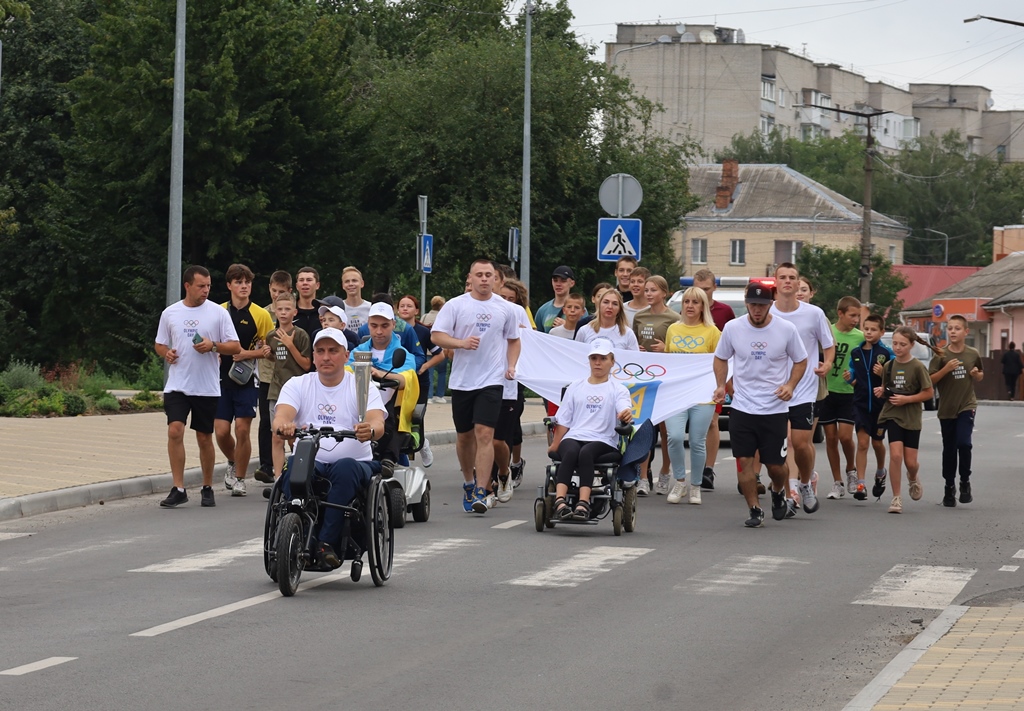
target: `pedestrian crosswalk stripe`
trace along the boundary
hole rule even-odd
[[[1024,559],[1024,548],[1016,553],[1012,556],[1012,557],[1016,559]]]
[[[808,565],[808,562],[790,558],[758,555],[754,556],[740,556],[736,555],[695,575],[674,588],[687,590],[702,594],[712,594],[717,596],[730,595],[760,586],[768,586],[775,584],[768,579],[778,572],[796,566]]]
[[[917,566],[900,564],[893,567],[876,581],[872,588],[853,601],[853,604],[888,606],[941,610],[947,607],[976,573],[976,569],[939,566]]]
[[[1019,570],[1020,566],[1014,565],[1005,565],[999,568],[999,572],[1015,572]]]
[[[464,548],[479,545],[479,542],[472,539],[451,538],[447,539],[441,539],[397,553],[393,557],[392,568],[396,569],[413,564],[432,557]]]
[[[491,527],[494,529],[509,529],[525,523],[525,520],[509,520],[495,525]]]
[[[51,657],[39,661],[6,670],[0,671],[0,675],[14,676],[18,676],[66,663],[77,659],[77,657]]]
[[[33,534],[27,533],[0,532],[0,541],[6,540],[10,540],[25,537],[31,536]]]
[[[238,559],[261,556],[263,551],[263,538],[254,538],[231,546],[215,549],[201,553],[186,556],[131,570],[128,572],[147,572],[170,573],[195,572],[221,569]]]
[[[592,579],[602,573],[610,571],[612,567],[624,564],[655,550],[648,548],[638,548],[603,546],[598,546],[551,565],[539,572],[506,581],[507,584],[540,587],[575,587]]]

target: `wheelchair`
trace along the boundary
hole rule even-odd
[[[395,467],[392,481],[398,482],[399,486],[390,489],[393,497],[392,508],[395,513],[394,520],[394,528],[404,528],[407,514],[411,513],[415,522],[427,522],[430,514],[430,495],[431,485],[425,469],[415,463],[415,455],[421,450],[425,437],[424,419],[426,404],[421,403],[416,405],[411,418],[412,432],[396,432],[395,436],[400,438],[400,452],[410,460],[408,465],[399,465]]]
[[[621,451],[611,452],[598,458],[595,464],[595,477],[590,499],[590,516],[585,520],[554,518],[554,504],[556,496],[556,473],[560,461],[557,454],[552,455],[551,463],[546,467],[544,482],[538,486],[538,497],[534,503],[535,525],[537,532],[555,528],[557,524],[588,526],[596,526],[599,521],[611,515],[614,536],[620,536],[624,530],[628,533],[634,532],[636,525],[637,497],[635,484],[631,479],[625,484],[618,476],[619,464],[622,457]],[[574,508],[579,499],[579,478],[574,475],[569,485],[566,501],[569,506]],[[615,428],[620,437],[620,444],[625,445],[633,431],[631,425],[620,425]],[[545,418],[544,422],[549,431],[549,443],[556,423],[552,418]]]
[[[278,586],[284,596],[293,596],[297,590],[302,571],[330,572],[334,569],[318,560],[317,551],[319,544],[316,536],[326,507],[341,509],[344,518],[340,544],[334,548],[342,560],[351,560],[350,578],[356,583],[361,576],[365,551],[374,585],[381,586],[391,577],[394,549],[394,530],[393,491],[400,488],[398,483],[374,474],[365,488],[361,488],[352,502],[344,507],[325,501],[329,481],[315,477],[315,459],[321,440],[330,438],[336,441],[355,437],[354,431],[325,428],[296,430],[297,439],[289,469],[291,500],[286,500],[283,495],[283,479],[279,478],[270,490],[264,529],[264,562],[266,573]]]

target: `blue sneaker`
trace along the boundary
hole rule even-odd
[[[466,482],[463,484],[464,494],[463,505],[465,513],[472,513],[473,509],[472,505],[474,500],[474,494],[475,482]]]
[[[481,487],[475,487],[471,505],[471,510],[476,513],[481,514],[486,513],[493,505],[491,500],[489,491]]]

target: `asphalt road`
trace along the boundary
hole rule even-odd
[[[260,550],[265,501],[257,493],[238,500],[218,491],[218,508],[201,510],[196,497],[180,510],[160,510],[154,496],[0,524],[0,708],[23,709],[401,709],[671,708],[676,709],[840,709],[946,606],[980,598],[994,604],[1024,600],[1024,572],[999,570],[1023,562],[1013,556],[1024,547],[1020,465],[1024,431],[1024,409],[991,407],[978,412],[973,505],[942,508],[937,421],[927,412],[922,448],[924,500],[906,503],[901,517],[884,513],[888,502],[825,501],[816,514],[745,530],[746,509],[733,484],[731,460],[719,462],[719,487],[699,506],[668,506],[663,496],[641,499],[637,532],[613,538],[610,520],[595,528],[561,527],[539,534],[534,530],[532,508],[544,447],[541,437],[527,440],[527,480],[511,502],[481,516],[463,514],[453,448],[439,448],[431,472],[434,496],[431,520],[398,531],[395,575],[383,589],[344,577],[283,599],[264,572]],[[818,472],[827,471],[823,445],[819,445]]]

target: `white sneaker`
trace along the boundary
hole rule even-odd
[[[638,483],[637,488],[637,496],[642,496],[647,497],[650,493],[650,486],[649,481],[645,478],[641,478]]]
[[[437,396],[433,396],[435,397],[430,398],[430,403],[435,404],[441,404],[441,398]]]
[[[423,445],[420,451],[420,455],[422,463],[425,468],[428,468],[432,465],[434,458],[432,451],[430,447],[429,439],[424,439]]]
[[[509,502],[512,498],[514,489],[510,474],[503,479],[499,475],[498,480],[498,487],[496,497],[498,502],[505,503]]]
[[[447,402],[446,398],[442,396],[439,396],[435,398],[435,404],[439,404],[442,405],[447,404]]]
[[[840,481],[834,481],[832,489],[827,496],[828,499],[839,499],[844,497],[846,492],[844,484]]]
[[[667,502],[670,504],[679,504],[686,495],[688,487],[685,480],[675,480],[667,497]]]
[[[246,496],[247,493],[245,479],[235,479],[231,491],[231,496],[236,497]]]
[[[847,481],[846,486],[847,491],[852,494],[857,491],[858,479],[856,470],[852,471],[847,471],[846,474]]]
[[[655,486],[655,491],[657,495],[663,495],[667,494],[672,477],[668,474],[659,474]]]
[[[691,486],[689,493],[689,504],[694,505],[699,505],[702,503],[701,498],[701,490],[699,486]]]
[[[236,465],[230,461],[227,465],[224,477],[224,483],[227,491],[233,491],[235,481],[237,481],[236,472]]]
[[[495,508],[497,502],[494,494],[488,494],[484,500],[488,510]]]

